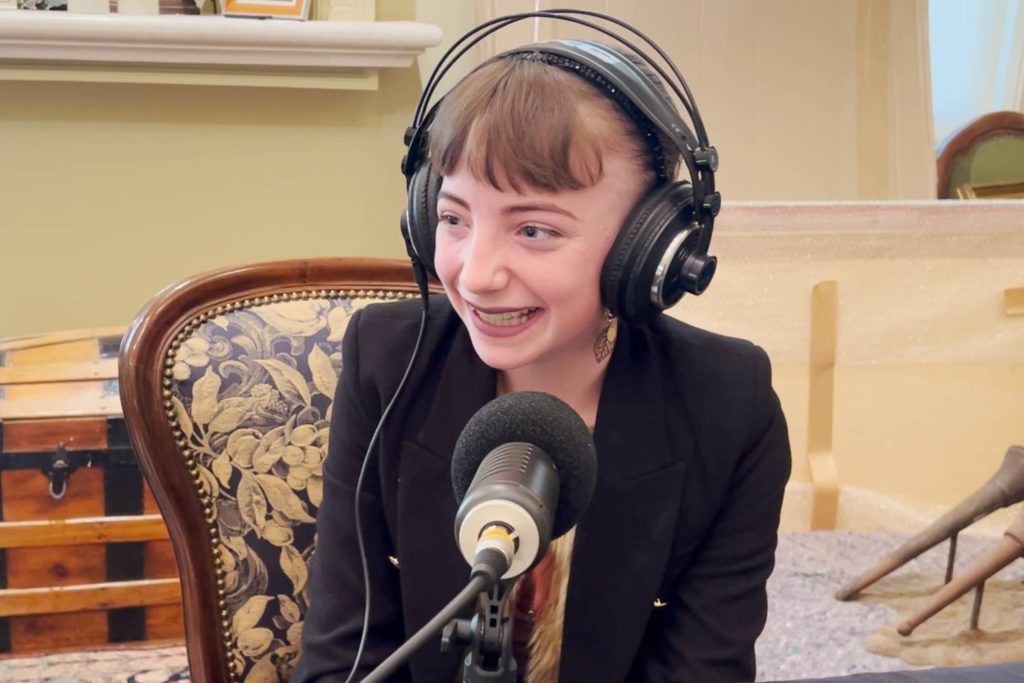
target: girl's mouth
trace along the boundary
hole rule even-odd
[[[505,327],[512,327],[524,324],[537,312],[538,308],[525,308],[494,313],[489,313],[475,307],[471,307],[473,312],[484,322],[491,325]]]

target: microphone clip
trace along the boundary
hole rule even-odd
[[[516,683],[517,665],[511,650],[513,639],[513,619],[506,611],[506,604],[517,578],[497,582],[488,592],[481,592],[477,613],[472,619],[454,619],[443,629],[441,649],[446,652],[459,645],[465,648],[465,655],[463,659],[463,683]]]

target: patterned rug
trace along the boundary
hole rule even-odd
[[[169,647],[154,647],[65,653],[36,657],[0,659],[0,680],[7,683],[166,683],[190,680],[185,649],[181,646]]]

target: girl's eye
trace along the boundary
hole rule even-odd
[[[451,226],[456,226],[460,225],[460,220],[456,215],[445,213],[447,214],[442,214],[439,218],[439,222]]]
[[[532,240],[543,240],[558,237],[558,233],[552,230],[533,225],[526,225],[521,228],[520,231],[522,235]]]

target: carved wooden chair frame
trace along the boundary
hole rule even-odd
[[[196,683],[221,683],[239,678],[230,667],[225,635],[230,623],[223,598],[223,573],[217,548],[220,541],[209,505],[197,493],[187,441],[176,428],[170,390],[175,351],[186,336],[198,326],[223,313],[265,302],[330,297],[407,298],[418,293],[408,261],[342,258],[273,262],[229,268],[199,275],[167,288],[155,296],[131,324],[122,343],[119,366],[120,389],[126,424],[143,471],[166,522],[180,572],[187,649],[192,680]]]

